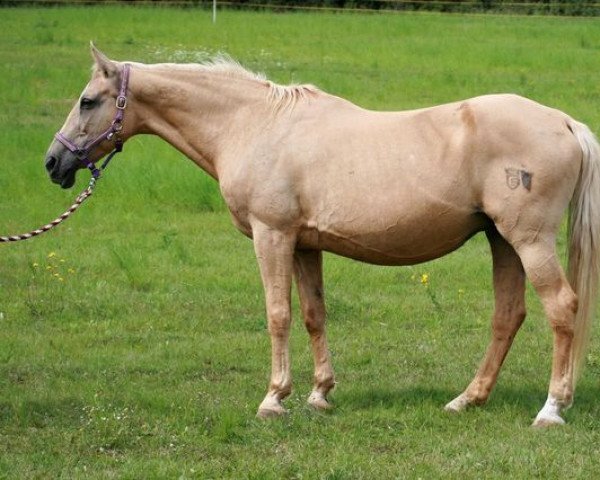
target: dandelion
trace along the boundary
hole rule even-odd
[[[40,265],[36,262],[35,262],[32,264],[33,268],[38,268],[39,266]]]
[[[52,258],[56,256],[56,252],[53,251],[51,252],[47,255],[47,258]]]
[[[52,275],[56,278],[58,278],[61,276],[57,273],[55,273]]]
[[[427,295],[432,303],[438,315],[442,315],[442,308],[439,302],[434,288],[430,286],[429,280],[430,280],[428,273],[422,273],[419,278],[419,280],[422,286],[425,287],[425,291]]]
[[[52,270],[53,266],[51,265],[47,265],[46,268],[46,270]]]
[[[59,262],[61,263],[65,263],[65,260],[64,259],[60,259]]]
[[[76,271],[72,268],[70,268],[67,270],[69,274],[74,274],[75,272]]]
[[[459,290],[458,288],[458,293],[459,297],[462,297],[463,294],[464,296],[465,290],[461,288]]]

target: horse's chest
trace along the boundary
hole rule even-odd
[[[254,181],[251,176],[245,178],[239,176],[229,181],[221,183],[221,191],[224,199],[238,227],[246,234],[251,230],[251,223],[256,220],[264,223],[274,228],[287,229],[297,224],[300,213],[300,209],[293,185],[283,176],[262,181]]]

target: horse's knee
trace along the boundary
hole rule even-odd
[[[325,313],[323,309],[318,307],[310,306],[303,311],[303,316],[305,327],[310,336],[318,335],[322,333],[324,329],[325,317]]]
[[[271,336],[281,338],[286,338],[289,334],[291,319],[291,313],[289,307],[283,306],[273,306],[268,309],[268,330]]]

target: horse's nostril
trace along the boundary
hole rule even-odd
[[[46,161],[45,166],[48,172],[50,172],[54,169],[58,162],[57,158],[52,156],[49,156]]]

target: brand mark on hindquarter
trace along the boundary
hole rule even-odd
[[[530,191],[532,182],[532,174],[526,171],[521,169],[511,168],[505,168],[506,175],[506,179],[507,185],[511,190],[517,189],[521,184],[526,190]]]

